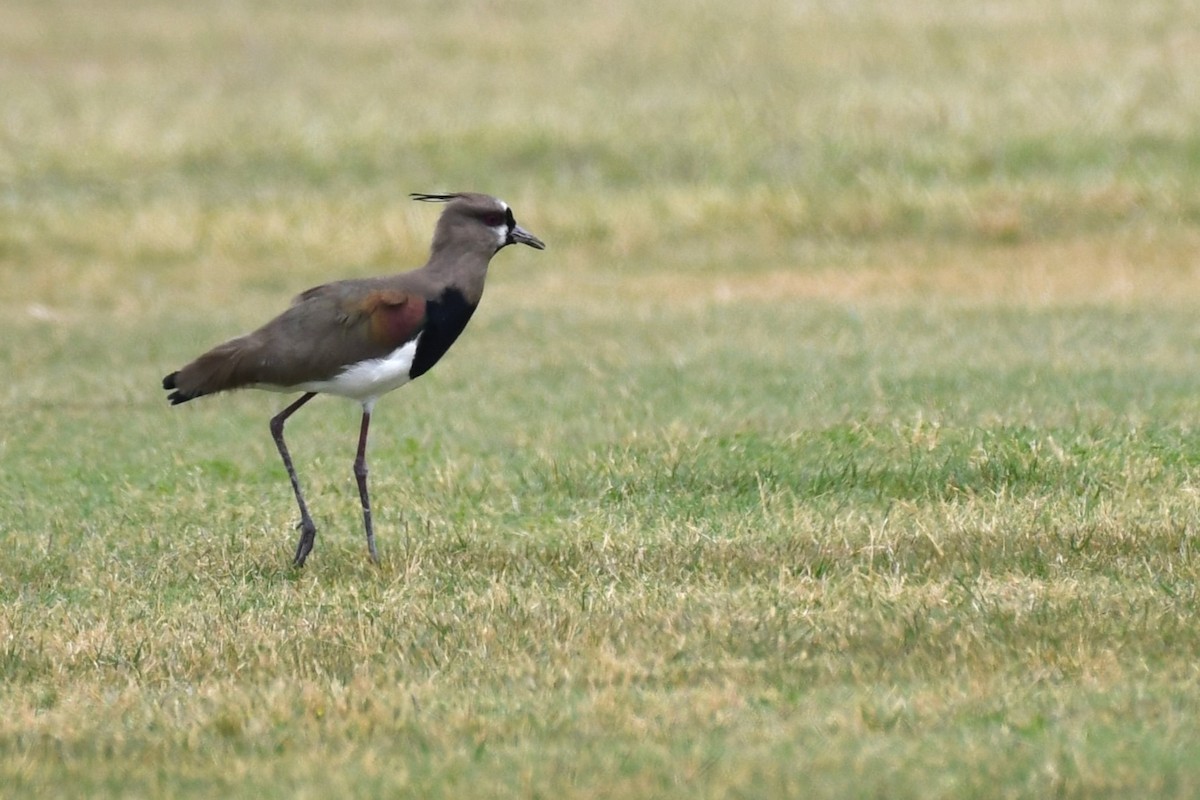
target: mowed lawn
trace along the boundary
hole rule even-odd
[[[1200,314],[1200,7],[1188,3],[1048,2],[514,2],[325,3],[5,0],[0,10],[0,789],[3,797],[1065,797],[1200,796]],[[292,419],[288,437],[320,531],[308,567],[291,569],[296,507],[266,425],[287,398],[253,391],[168,408],[159,380],[206,347],[260,324],[313,284],[420,266],[439,208],[408,201],[407,192],[466,189],[499,194],[549,249],[509,248],[496,257],[480,311],[439,367],[377,405],[369,460],[382,565],[368,563],[351,465],[359,419],[355,404],[321,397]]]

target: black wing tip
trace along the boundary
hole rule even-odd
[[[461,193],[438,194],[440,193],[410,193],[410,196],[413,200],[425,202],[450,202],[460,197]]]
[[[171,391],[167,398],[171,405],[177,405],[191,400],[203,395],[202,393],[192,394],[186,394],[177,388],[177,377],[180,373],[177,371],[171,373],[163,378],[162,383],[163,390]]]

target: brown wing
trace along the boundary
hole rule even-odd
[[[324,294],[336,292],[339,283],[327,283],[310,288],[293,298],[291,305],[296,306],[318,297]]]
[[[321,285],[299,295],[289,309],[254,332],[219,345],[184,367],[173,379],[185,396],[198,396],[259,383],[284,387],[333,378],[350,364],[385,356],[417,335],[425,324],[426,301],[419,295],[394,289],[378,288],[368,283],[355,281]]]

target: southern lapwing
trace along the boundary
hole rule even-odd
[[[500,199],[478,193],[412,194],[415,200],[447,203],[438,221],[428,262],[419,269],[387,277],[345,280],[317,286],[297,296],[290,308],[254,332],[221,344],[164,378],[162,384],[172,405],[239,387],[304,393],[270,420],[270,430],[291,481],[301,518],[294,564],[302,567],[313,546],[316,530],[282,434],[287,418],[321,392],[359,400],[363,410],[354,471],[361,500],[370,559],[378,563],[367,484],[366,448],[371,414],[377,398],[426,373],[443,355],[467,325],[481,298],[490,259],[501,249],[516,242],[544,250],[543,241],[516,224],[512,210]]]

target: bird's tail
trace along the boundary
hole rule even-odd
[[[172,391],[167,398],[172,405],[176,405],[201,396],[197,394],[186,394],[178,389],[178,378],[181,371],[175,371],[164,377],[162,381],[163,390]]]
[[[245,351],[245,337],[239,337],[214,348],[180,369],[165,376],[162,382],[163,389],[170,392],[167,398],[172,405],[177,405],[202,396],[245,386],[248,382],[240,369]]]

